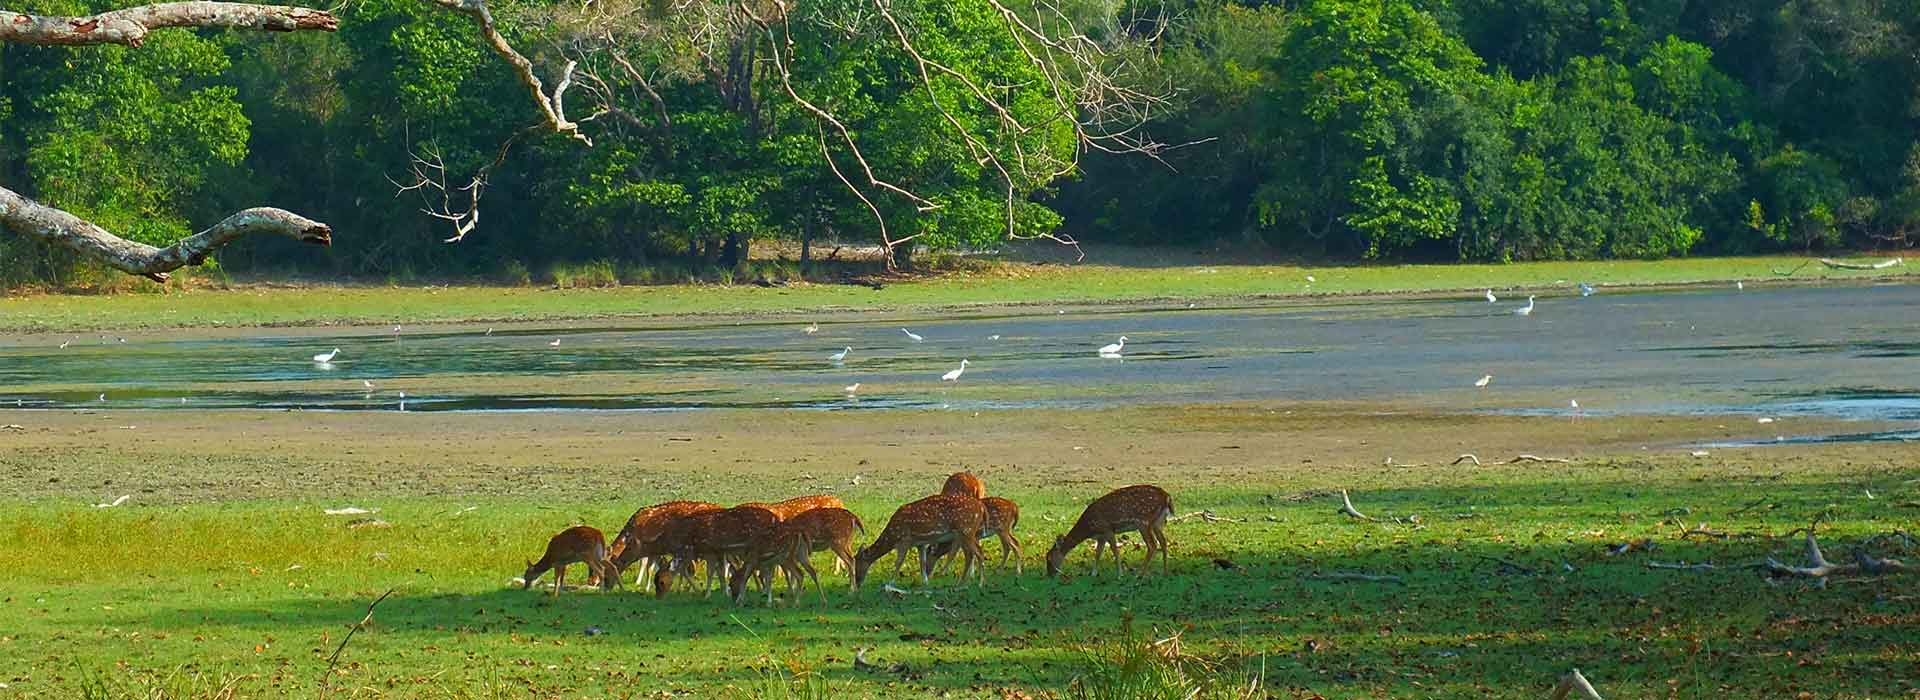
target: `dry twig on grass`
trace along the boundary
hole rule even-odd
[[[1389,583],[1399,585],[1406,585],[1402,577],[1395,575],[1379,575],[1354,572],[1332,572],[1326,573],[1314,572],[1307,577],[1318,580],[1341,581],[1356,581],[1372,583]]]
[[[1527,463],[1553,463],[1564,464],[1571,463],[1569,459],[1555,458],[1545,458],[1530,454],[1521,454],[1505,462],[1506,464]]]
[[[1168,522],[1176,522],[1191,519],[1196,517],[1208,523],[1222,522],[1239,523],[1244,523],[1245,519],[1240,519],[1218,516],[1209,510],[1201,510],[1168,519]]]
[[[1673,563],[1658,562],[1649,560],[1645,565],[1647,569],[1666,570],[1709,571],[1718,569],[1715,565],[1709,562],[1695,563],[1690,564],[1684,560]]]
[[[1451,463],[1453,465],[1457,465],[1464,461],[1469,461],[1475,466],[1482,466],[1481,460],[1473,454],[1468,453],[1466,454],[1462,454]]]
[[[351,625],[348,633],[329,658],[327,668],[323,680],[331,675],[337,664],[337,660],[355,634],[371,624],[375,609],[397,590],[390,588],[370,604],[362,620],[355,624]]]

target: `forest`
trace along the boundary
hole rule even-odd
[[[273,205],[331,224],[336,244],[323,251],[272,238],[239,240],[214,258],[223,271],[396,279],[456,277],[525,282],[560,264],[741,266],[754,243],[881,243],[909,267],[915,252],[986,248],[1013,237],[1185,246],[1334,260],[1481,261],[1634,258],[1908,246],[1920,215],[1920,5],[1869,0],[1308,0],[1268,3],[1175,0],[726,2],[649,0],[490,3],[495,26],[566,99],[573,132],[531,129],[544,109],[466,17],[417,0],[359,0],[333,8],[339,31],[280,33],[202,30],[156,31],[137,47],[0,45],[0,185],[134,240],[163,246],[249,206]],[[25,235],[0,235],[0,284],[63,283],[94,263]],[[79,16],[123,6],[100,0],[28,0],[18,12]]]

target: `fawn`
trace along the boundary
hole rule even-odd
[[[986,524],[979,535],[982,540],[996,536],[1001,544],[1002,558],[997,566],[1004,568],[1008,558],[1012,557],[1017,575],[1023,574],[1023,551],[1013,532],[1021,516],[1019,508],[1013,501],[999,497],[986,497],[981,500],[987,515]],[[922,549],[922,558],[931,557],[936,566],[945,566],[948,557],[956,546],[949,542],[929,546]]]
[[[522,577],[522,589],[528,589],[533,581],[551,569],[555,574],[555,585],[553,595],[557,596],[563,587],[567,565],[576,562],[586,563],[590,571],[599,576],[599,585],[606,589],[618,584],[618,575],[611,571],[611,564],[608,560],[608,547],[602,532],[590,526],[575,526],[562,531],[551,538],[541,559],[536,562],[528,562]]]
[[[1115,534],[1138,530],[1146,544],[1146,554],[1142,564],[1142,575],[1156,552],[1160,552],[1164,575],[1167,565],[1166,549],[1169,543],[1164,530],[1165,521],[1172,515],[1172,503],[1169,493],[1159,487],[1150,485],[1134,485],[1114,490],[1089,504],[1069,532],[1056,540],[1047,557],[1049,578],[1057,576],[1068,553],[1079,544],[1089,539],[1097,541],[1093,572],[1096,577],[1102,548],[1113,550],[1116,576],[1120,569],[1120,557],[1115,540]]]
[[[942,495],[971,497],[977,499],[985,498],[985,488],[981,480],[975,475],[967,471],[962,471],[952,474],[946,481],[941,492]]]
[[[674,521],[654,540],[643,554],[672,556],[681,576],[691,582],[691,562],[697,559],[707,563],[706,593],[710,596],[716,579],[722,576],[729,555],[740,553],[754,543],[765,539],[780,522],[773,511],[758,505],[743,505],[727,509],[701,512]],[[660,567],[655,576],[656,596],[664,596],[668,588],[661,583],[672,578],[667,567]]]
[[[800,514],[784,521],[763,540],[750,549],[742,566],[734,571],[729,581],[729,592],[737,604],[741,600],[748,580],[757,572],[766,590],[769,604],[774,600],[770,577],[774,566],[781,568],[788,580],[788,590],[797,597],[803,590],[804,583],[800,577],[803,572],[812,579],[824,605],[827,600],[817,572],[810,563],[811,554],[824,549],[833,552],[837,561],[851,564],[854,560],[852,544],[854,532],[865,534],[864,525],[856,515],[843,508],[817,508]],[[850,592],[858,592],[850,580]]]
[[[616,575],[621,575],[628,567],[638,561],[642,567],[636,575],[636,585],[643,585],[654,562],[640,552],[657,537],[670,522],[694,513],[723,509],[718,505],[704,501],[667,501],[643,508],[633,514],[613,541],[609,556]]]
[[[986,511],[979,499],[957,496],[935,495],[906,504],[897,509],[876,539],[856,554],[853,577],[855,587],[864,582],[872,564],[891,550],[896,554],[895,578],[899,575],[907,551],[919,546],[956,541],[965,554],[965,565],[961,575],[963,580],[970,574],[975,574],[982,583],[984,579],[979,562],[981,555],[978,542],[980,532],[986,525]],[[921,564],[923,585],[930,580],[931,562],[923,557]]]

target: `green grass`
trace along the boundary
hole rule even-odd
[[[1107,303],[1261,297],[1499,290],[1568,293],[1577,281],[1608,286],[1780,280],[1772,271],[1797,267],[1801,258],[1764,257],[1494,265],[1375,265],[1308,267],[1289,265],[1188,264],[1176,258],[1136,266],[1007,264],[984,271],[959,272],[890,283],[877,290],[855,285],[811,284],[765,287],[745,283],[574,289],[507,287],[360,287],[248,288],[82,296],[16,294],[0,300],[0,331],[58,330],[364,323],[542,320],[699,314],[820,313],[874,310],[909,312],[973,305]],[[1877,271],[1839,271],[1812,264],[1790,279],[1798,282],[1903,277],[1913,273],[1912,265]],[[617,279],[609,264],[555,270],[566,286],[611,283]],[[784,279],[786,273],[776,270],[757,275]]]
[[[549,533],[579,520],[610,530],[638,505],[602,495],[561,501],[376,495],[364,499],[392,528],[349,530],[317,501],[261,500],[97,509],[55,501],[0,501],[0,681],[19,697],[281,697],[661,697],[664,691],[696,697],[1182,697],[1194,687],[1205,697],[1238,697],[1256,676],[1267,697],[1539,698],[1568,668],[1579,667],[1610,697],[1895,697],[1913,693],[1920,648],[1912,578],[1848,579],[1821,590],[1796,580],[1773,585],[1751,571],[1669,572],[1645,569],[1648,559],[1752,563],[1769,554],[1798,559],[1796,539],[1685,540],[1677,534],[1701,521],[1726,532],[1781,535],[1823,511],[1832,513],[1820,536],[1836,559],[1873,534],[1913,527],[1914,473],[1834,464],[1780,468],[1610,462],[1471,470],[1372,470],[1352,475],[1358,507],[1376,516],[1420,514],[1420,524],[1362,523],[1337,515],[1332,497],[1291,498],[1272,484],[1172,485],[1180,512],[1203,508],[1245,522],[1174,523],[1171,576],[1087,577],[1088,552],[1073,555],[1065,582],[1042,579],[1044,549],[1096,487],[1081,483],[1004,492],[1025,506],[1026,576],[994,571],[983,589],[958,588],[951,578],[898,597],[881,592],[890,561],[856,598],[823,566],[832,604],[768,609],[679,594],[659,602],[632,590],[547,596],[506,585]],[[327,660],[372,599],[395,589],[330,671]],[[876,529],[900,497],[873,495],[849,502]],[[1338,571],[1401,575],[1406,585],[1334,582],[1313,576]],[[1139,642],[1179,634],[1179,655],[1155,660]],[[1608,544],[1651,537],[1659,550],[1609,558]],[[1912,546],[1890,541],[1878,553],[1914,557]],[[863,646],[872,668],[855,669],[852,658]],[[1733,512],[1765,495],[1767,505]],[[1867,483],[1879,498],[1856,498]]]

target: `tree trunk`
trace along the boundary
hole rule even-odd
[[[800,266],[802,275],[808,274],[811,257],[811,243],[814,228],[812,220],[804,220],[802,224],[802,247],[800,255]]]
[[[911,241],[893,246],[890,251],[893,269],[897,271],[908,271],[912,269],[912,257],[914,245]]]

